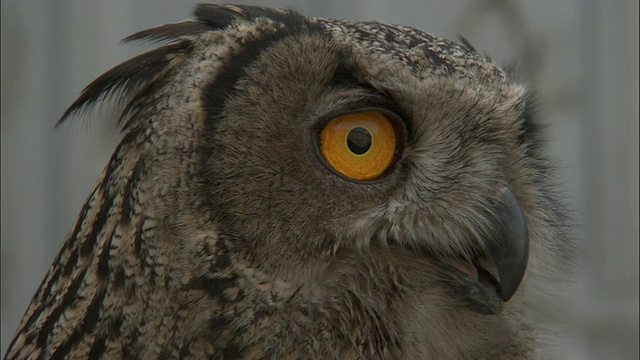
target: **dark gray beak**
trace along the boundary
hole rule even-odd
[[[511,190],[506,187],[501,191],[499,202],[496,207],[499,224],[488,246],[489,254],[496,266],[498,271],[500,286],[499,292],[502,299],[506,301],[512,297],[518,288],[524,275],[527,266],[529,251],[528,230],[526,221],[521,207]]]

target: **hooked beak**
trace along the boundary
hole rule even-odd
[[[503,301],[508,301],[514,294],[520,285],[526,269],[528,261],[529,249],[528,231],[527,224],[522,209],[514,195],[506,186],[501,192],[500,201],[497,207],[497,218],[499,222],[496,233],[488,245],[488,254],[496,266],[500,280],[499,292]]]
[[[503,303],[511,299],[521,283],[527,266],[529,250],[528,232],[527,225],[522,209],[511,190],[506,187],[500,190],[499,198],[495,205],[494,211],[496,219],[492,230],[488,235],[486,251],[477,258],[469,260],[462,259],[440,258],[440,267],[447,282],[455,294],[463,300],[465,305],[471,310],[483,314],[497,314],[501,312]],[[483,266],[495,267],[499,280],[488,271]]]

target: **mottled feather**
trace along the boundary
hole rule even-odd
[[[461,38],[462,45],[404,26],[305,17],[292,11],[249,6],[198,5],[194,19],[143,30],[124,39],[160,42],[162,46],[118,65],[89,84],[58,122],[112,96],[123,104],[124,135],[84,205],[63,246],[29,306],[6,355],[6,359],[157,358],[167,359],[314,358],[532,359],[535,355],[538,335],[527,314],[533,278],[555,277],[564,270],[573,249],[566,236],[568,221],[554,186],[552,169],[545,155],[539,126],[532,109],[530,92]],[[395,166],[376,181],[351,181],[331,170],[318,153],[317,133],[331,118],[341,114],[375,109],[394,116],[399,142]],[[510,246],[511,239],[499,240],[514,213],[524,219],[530,246],[528,271],[513,298],[498,301],[499,285],[488,296],[497,301],[495,309],[469,305],[482,296],[469,277],[451,266],[465,262],[478,267],[479,276],[490,277],[491,265],[480,264],[497,245]]]

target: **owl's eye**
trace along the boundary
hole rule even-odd
[[[375,111],[366,111],[338,116],[329,121],[320,132],[320,152],[328,164],[339,173],[347,177],[358,180],[372,180],[383,174],[393,161],[396,151],[396,134],[391,120],[381,112]]]

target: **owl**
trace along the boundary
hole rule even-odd
[[[534,359],[541,335],[529,311],[539,281],[563,275],[572,253],[568,217],[557,193],[531,91],[462,39],[459,44],[409,27],[306,17],[293,11],[250,6],[199,5],[192,19],[144,30],[128,37],[126,41],[151,40],[160,46],[114,67],[90,84],[64,114],[61,121],[113,96],[123,107],[118,120],[124,135],[85,203],[58,256],[34,296],[9,347],[5,359]]]

